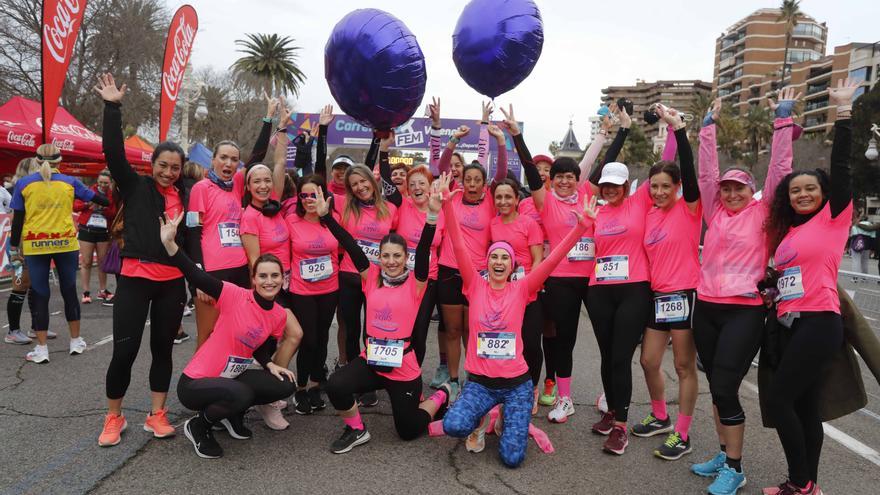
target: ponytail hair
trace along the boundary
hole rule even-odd
[[[60,151],[53,143],[46,143],[39,146],[36,151],[36,158],[39,164],[39,173],[45,182],[49,182],[51,178],[53,166],[61,162],[61,156]]]

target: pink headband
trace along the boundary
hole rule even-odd
[[[509,255],[512,261],[515,260],[514,252],[513,248],[509,242],[503,241],[497,241],[491,244],[487,252],[487,259],[492,252],[497,249],[502,249],[506,251]]]

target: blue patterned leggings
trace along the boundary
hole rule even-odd
[[[534,399],[532,381],[528,380],[513,388],[495,389],[486,387],[473,381],[468,381],[458,399],[445,415],[443,425],[445,433],[452,437],[462,438],[466,437],[477,428],[482,418],[497,404],[503,404],[503,428],[499,446],[499,452],[502,462],[507,466],[513,468],[519,466],[525,458],[531,417],[532,402]]]

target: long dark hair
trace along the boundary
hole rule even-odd
[[[321,190],[325,198],[329,198],[332,196],[327,192],[325,178],[318,174],[312,174],[305,177],[299,182],[298,190],[301,191],[304,185],[309,184],[313,184]],[[298,199],[296,205],[296,214],[302,219],[306,214],[304,203],[301,199]]]
[[[815,177],[822,191],[823,203],[822,208],[830,190],[831,180],[827,172],[819,168],[812,170],[803,170],[790,173],[780,182],[776,188],[768,217],[764,224],[764,228],[768,245],[768,252],[772,256],[781,242],[792,226],[796,217],[796,213],[792,207],[789,195],[789,189],[791,181],[798,176],[807,175]]]

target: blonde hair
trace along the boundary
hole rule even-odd
[[[187,161],[184,165],[181,175],[184,177],[196,180],[202,180],[204,177],[204,173],[205,169],[199,164],[195,162],[191,161]]]
[[[347,199],[343,213],[343,222],[347,221],[353,214],[355,220],[359,220],[361,212],[361,206],[351,187],[349,179],[351,175],[357,175],[363,177],[371,184],[373,191],[373,198],[375,205],[377,215],[377,219],[382,220],[389,217],[390,213],[378,184],[371,170],[363,165],[354,165],[346,170],[344,177],[344,181]]]
[[[34,173],[39,170],[40,165],[37,159],[32,157],[21,160],[18,164],[12,182],[14,185],[17,181],[26,176]]]
[[[37,157],[36,159],[39,164],[39,172],[45,182],[49,182],[51,179],[53,165],[57,164],[61,162],[60,151],[53,143],[46,143],[39,146],[36,151]]]

